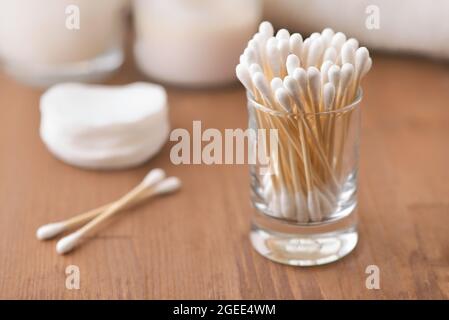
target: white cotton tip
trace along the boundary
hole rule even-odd
[[[302,94],[305,96],[307,93],[307,86],[308,88],[307,82],[308,84],[307,74],[305,70],[301,68],[297,68],[294,72],[293,76],[295,80],[296,80],[298,84]]]
[[[267,46],[266,51],[267,55],[268,63],[272,72],[274,76],[276,76],[280,75],[280,69],[281,65],[280,58],[280,52],[278,48],[278,42],[276,38],[271,38],[267,41],[266,48]]]
[[[331,83],[337,88],[339,87],[340,77],[340,67],[336,65],[334,65],[330,67],[328,73],[328,78]]]
[[[319,35],[317,38],[313,40],[310,46],[310,47],[307,58],[307,63],[306,61],[307,66],[317,66],[322,57],[324,48],[324,45]]]
[[[330,47],[326,49],[323,56],[323,61],[330,61],[333,63],[335,63],[337,59],[337,52],[335,48],[334,47]]]
[[[311,39],[309,38],[308,38],[304,40],[302,47],[301,60],[303,63],[304,67],[307,67],[307,62],[308,54],[311,43]]]
[[[350,64],[354,64],[355,54],[356,47],[354,47],[354,44],[350,41],[348,39],[342,47],[341,52],[341,64],[350,63]]]
[[[160,195],[165,194],[171,193],[178,190],[181,186],[182,184],[179,178],[175,177],[170,177],[166,179],[157,184],[154,189],[154,194]]]
[[[370,70],[372,66],[372,59],[370,58],[368,58],[367,62],[366,62],[364,70],[363,70],[361,75],[362,77],[366,75]]]
[[[270,83],[271,89],[273,93],[279,88],[281,88],[283,87],[283,83],[282,79],[278,77],[274,77],[271,81]]]
[[[255,39],[254,37],[252,40],[251,38],[248,42],[247,48],[251,49],[252,50],[256,53],[257,53],[258,49],[258,45],[256,40]]]
[[[283,83],[285,88],[290,96],[293,98],[299,109],[302,113],[304,111],[304,107],[302,101],[301,103],[300,94],[300,88],[298,83],[294,77],[290,76],[286,76]]]
[[[309,87],[311,91],[319,91],[321,83],[321,76],[320,72],[317,68],[312,66],[307,69],[307,75]]]
[[[321,37],[323,41],[323,43],[325,47],[329,47],[330,44],[335,33],[333,29],[329,28],[325,28],[321,33]]]
[[[290,36],[290,34],[288,30],[284,29],[280,29],[276,34],[276,38],[279,40],[289,40]]]
[[[44,225],[38,228],[36,232],[36,237],[40,240],[44,240],[51,239],[65,230],[65,224],[61,222],[55,222],[57,223],[52,223]]]
[[[321,76],[321,80],[322,86],[323,84],[328,82],[328,71],[333,64],[333,63],[334,62],[328,60],[324,61],[320,69]]]
[[[77,246],[81,238],[81,233],[78,231],[75,232],[59,240],[56,245],[56,249],[57,253],[62,255],[63,254],[67,253]]]
[[[244,54],[241,54],[239,58],[239,64],[241,64],[245,66],[249,66],[249,62],[247,58]]]
[[[268,37],[272,37],[274,34],[274,29],[271,23],[267,21],[262,21],[264,22],[261,22],[258,29],[260,33]]]
[[[345,34],[341,32],[337,32],[333,37],[331,41],[331,46],[335,48],[337,52],[340,52],[341,48],[346,41],[346,39],[347,39]]]
[[[290,52],[291,52],[297,56],[298,58],[301,57],[301,52],[303,43],[303,39],[301,35],[299,33],[295,33],[290,36],[289,44],[290,48]]]
[[[292,110],[290,98],[288,93],[286,89],[284,88],[278,88],[275,93],[276,99],[280,105],[284,110],[285,111],[290,113]]]
[[[335,86],[330,82],[329,82],[325,84],[323,88],[323,102],[325,111],[329,111],[332,109],[332,105],[335,97]]]
[[[265,34],[260,33],[256,33],[253,37],[253,39],[252,39],[255,43],[258,49],[260,48],[260,44],[266,42],[266,40],[269,38],[264,35]]]
[[[358,40],[355,39],[355,38],[351,38],[347,40],[346,43],[351,44],[355,51],[356,50],[359,48],[359,44]]]
[[[290,54],[287,56],[286,65],[287,71],[289,75],[293,75],[293,73],[295,69],[300,67],[300,61],[298,57],[294,54]]]
[[[272,37],[267,40],[266,44],[267,50],[270,47],[276,47],[277,49],[278,43],[278,39],[274,37]]]
[[[266,35],[260,33],[256,33],[258,34],[255,34],[253,39],[255,42],[257,47],[257,51],[260,61],[261,64],[263,64],[265,59],[265,46],[267,41],[269,37]]]
[[[239,80],[248,91],[252,91],[253,89],[252,83],[251,76],[248,69],[246,65],[240,64],[236,66],[236,75]]]
[[[340,74],[340,90],[343,91],[348,86],[352,79],[354,72],[354,66],[350,63],[346,63],[341,67]]]
[[[313,41],[317,39],[321,36],[321,34],[317,32],[314,32],[308,37]]]
[[[315,112],[318,112],[319,108],[319,104],[321,92],[321,75],[319,70],[315,67],[309,67],[307,70],[308,83],[311,95],[313,106]]]
[[[250,65],[249,69],[249,73],[252,75],[253,75],[258,72],[264,73],[263,72],[263,71],[260,65],[255,63],[254,63]]]
[[[300,89],[299,88],[298,82],[296,80],[293,76],[286,76],[283,82],[284,86],[290,94],[297,94]]]
[[[289,39],[280,39],[278,43],[278,47],[282,64],[285,64],[290,51]]]
[[[365,47],[361,47],[357,49],[355,55],[355,68],[357,73],[361,74],[365,68],[365,67],[368,62],[369,56],[369,52],[367,48]]]
[[[245,55],[249,65],[250,65],[253,63],[259,63],[257,54],[255,50],[251,48],[247,47],[244,51],[243,55],[244,54]]]
[[[253,75],[252,74],[252,79],[255,86],[263,96],[271,102],[271,89],[268,83],[268,81],[262,72],[258,72]]]
[[[151,187],[162,181],[165,177],[166,175],[164,170],[158,168],[150,171],[145,177],[142,182],[142,183],[145,187],[146,188]]]

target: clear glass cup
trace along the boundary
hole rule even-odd
[[[262,145],[259,139],[251,143],[265,150],[265,160],[255,157],[256,161],[250,164],[252,203],[255,209],[250,236],[251,241],[257,252],[272,260],[289,265],[306,266],[326,264],[340,259],[352,251],[356,246],[358,239],[356,224],[357,192],[357,179],[359,152],[360,122],[362,92],[359,88],[357,96],[353,103],[335,111],[317,113],[295,114],[273,111],[255,101],[250,92],[248,95],[249,128],[256,133],[265,128],[266,139]],[[275,143],[268,137],[268,133],[272,128],[276,133]],[[261,134],[252,134],[253,139]]]
[[[32,1],[26,0],[16,0],[12,1],[0,1],[0,59],[6,72],[22,82],[37,86],[48,86],[56,83],[70,81],[98,81],[103,79],[119,68],[124,61],[123,43],[125,8],[129,5],[128,0],[47,0]]]

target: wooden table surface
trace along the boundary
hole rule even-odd
[[[38,136],[39,118],[38,103],[42,90],[25,87],[0,73],[0,298],[53,299],[210,299],[332,299],[387,298],[414,299],[449,298],[449,64],[417,58],[375,54],[374,67],[364,84],[365,89],[359,203],[359,243],[354,252],[340,261],[326,266],[303,268],[284,266],[265,259],[252,249],[248,236],[252,210],[250,205],[248,168],[243,165],[187,165],[175,166],[170,163],[169,154],[172,143],[168,143],[159,155],[141,167],[132,170],[105,172],[80,170],[58,161],[46,149]],[[184,187],[178,194],[146,204],[118,217],[88,242],[67,256],[58,256],[55,252],[55,241],[40,242],[35,239],[35,230],[41,224],[71,216],[115,199],[133,187],[149,169],[160,166],[183,180]],[[192,129],[192,120],[201,120],[204,128],[245,128],[247,119],[244,90],[236,85],[225,89],[203,90],[168,89],[172,127]],[[130,60],[109,83],[122,84],[144,79]],[[65,268],[75,264],[80,268],[81,286],[80,290],[67,290]],[[380,290],[367,290],[365,268],[376,264],[380,270]]]

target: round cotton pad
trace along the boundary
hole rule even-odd
[[[116,169],[139,165],[155,155],[162,147],[166,141],[169,133],[168,107],[166,93],[163,87],[147,83],[138,83],[122,86],[108,86],[67,83],[54,86],[43,94],[40,101],[41,119],[40,134],[43,141],[50,151],[58,158],[70,164],[81,167],[93,169]]]

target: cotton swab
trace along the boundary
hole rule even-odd
[[[312,66],[307,69],[307,74],[309,89],[309,95],[312,106],[315,113],[321,112],[319,107],[320,103],[321,87],[321,76],[320,72],[317,68]],[[320,122],[318,118],[316,118],[316,123],[318,131],[318,134],[321,135],[321,126]]]
[[[327,48],[329,47],[333,37],[335,33],[331,28],[325,28],[321,33],[321,37],[323,41],[324,47]]]
[[[276,92],[277,89],[282,87],[283,86],[283,82],[281,78],[277,77],[276,77],[272,79],[270,84],[272,92]]]
[[[323,43],[320,37],[317,37],[316,39],[312,41],[307,57],[306,65],[310,67],[311,66],[318,66],[319,63],[321,63],[324,47]]]
[[[84,224],[91,220],[106,210],[110,206],[114,203],[112,202],[105,205],[74,217],[64,221],[57,222],[46,224],[37,229],[36,236],[39,240],[47,240],[53,238],[59,234],[73,228]],[[153,190],[149,189],[144,193],[138,197],[132,202],[128,205],[131,206],[154,196]]]
[[[64,254],[70,251],[80,243],[81,238],[93,233],[94,229],[106,220],[117,213],[120,209],[124,207],[136,197],[154,184],[154,182],[161,178],[158,174],[151,171],[140,184],[124,196],[110,206],[102,213],[78,230],[58,241],[56,248],[57,253]],[[157,184],[152,188],[153,192],[153,196],[174,192],[180,188],[181,184],[180,180],[175,177],[170,177]]]
[[[276,34],[276,38],[279,40],[289,40],[290,36],[290,34],[288,30],[284,29],[280,29]]]
[[[266,78],[262,72],[258,72],[252,75],[252,80],[255,86],[262,96],[266,101],[268,103],[272,106],[274,106],[273,96],[271,92],[271,89]]]
[[[331,46],[334,47],[338,54],[339,51],[340,53],[341,48],[346,41],[346,35],[340,32],[337,32],[333,37],[331,41]]]
[[[290,52],[300,58],[301,54],[302,47],[303,43],[303,39],[301,35],[299,33],[295,33],[290,36],[289,44],[290,48]]]
[[[259,32],[264,35],[268,38],[273,36],[274,34],[274,29],[271,23],[267,21],[263,21],[259,26]]]
[[[255,74],[256,73],[263,73],[263,69],[262,68],[259,64],[254,63],[252,64],[251,64],[249,68],[249,73],[250,71],[251,76]]]
[[[329,69],[333,64],[333,62],[328,60],[326,62],[325,60],[321,66],[320,70],[321,76],[321,84],[322,86],[326,83],[328,82],[328,73]]]
[[[337,92],[339,98],[337,102],[337,108],[341,107],[341,104],[344,103],[344,98],[346,94],[347,90],[348,86],[349,87],[353,77],[354,73],[354,68],[353,64],[349,63],[344,63],[346,64],[343,64],[340,70],[340,78],[338,90],[338,94]]]
[[[323,61],[330,61],[333,63],[335,63],[337,59],[337,52],[335,48],[334,47],[330,47],[326,49],[323,56]]]
[[[353,43],[348,40],[342,47],[341,52],[341,64],[349,63],[350,64],[354,64],[355,55],[355,51],[356,49],[353,45]]]
[[[288,57],[290,49],[289,39],[280,39],[278,43],[278,47],[280,55],[281,63],[281,69],[285,74],[286,70],[285,69],[287,57]]]
[[[250,73],[248,69],[245,65],[241,64],[238,64],[236,67],[236,73],[237,77],[242,84],[243,84],[247,91],[252,92],[254,96],[254,90],[252,82]]]
[[[335,86],[331,83],[329,82],[325,84],[323,88],[323,99],[324,111],[327,112],[331,111],[335,96]]]
[[[295,69],[300,67],[300,62],[299,58],[295,55],[293,54],[289,54],[286,60],[286,67],[288,75],[293,75]]]
[[[309,49],[311,45],[312,40],[309,38],[308,38],[304,40],[302,47],[302,51],[300,59],[303,63],[304,68],[306,68],[308,66],[307,61]]]
[[[44,225],[39,228],[36,233],[36,237],[40,240],[45,240],[50,239],[63,232],[70,229],[83,224],[100,214],[113,204],[115,203],[113,202],[103,206],[89,211],[71,218],[64,221],[56,222]],[[135,198],[134,200],[130,205],[134,204],[154,195],[154,191],[150,189],[165,178],[165,172],[161,169],[154,169],[150,172],[151,174],[151,179],[145,192],[143,192],[140,196]]]
[[[275,38],[271,38],[267,41],[266,48],[266,52],[269,68],[270,66],[271,72],[273,77],[280,76],[281,68],[281,59],[280,52],[278,46],[278,40]]]

